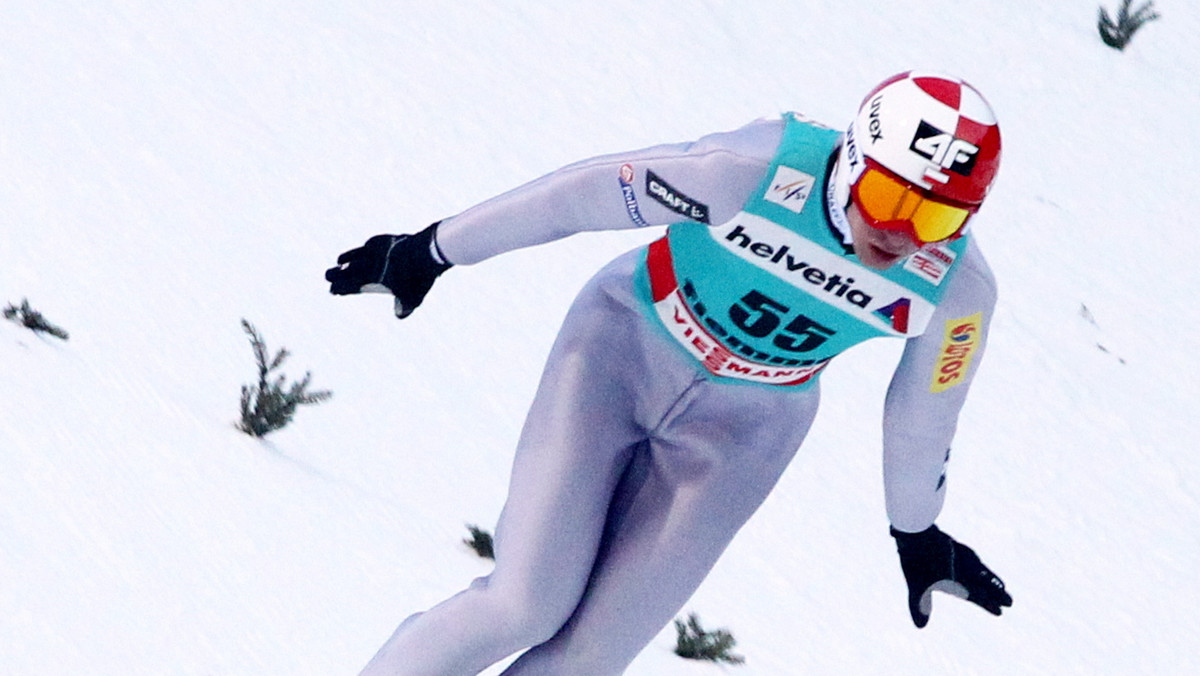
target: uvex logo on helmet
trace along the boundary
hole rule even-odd
[[[852,151],[873,160],[910,183],[946,200],[977,207],[987,195],[999,166],[1001,144],[999,128],[993,110],[976,89],[958,78],[910,71],[885,80],[866,96],[847,135],[855,147]],[[844,147],[841,165],[847,169],[845,178],[839,176],[839,182],[854,183],[865,165],[847,156],[848,148]]]

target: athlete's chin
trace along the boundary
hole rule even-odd
[[[868,267],[877,270],[884,270],[890,268],[904,258],[904,254],[900,253],[892,253],[870,244],[868,244],[859,256],[861,262]]]

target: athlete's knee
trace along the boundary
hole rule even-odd
[[[511,591],[502,598],[507,608],[506,615],[511,626],[522,635],[528,645],[536,645],[552,639],[570,618],[579,600],[575,595],[567,596],[546,593],[547,590],[526,589]]]
[[[526,606],[511,608],[506,618],[513,629],[521,638],[521,643],[530,646],[538,645],[552,639],[561,629],[570,617],[570,612],[555,612],[551,609]]]
[[[486,595],[486,604],[493,623],[497,630],[505,632],[513,642],[526,646],[538,645],[552,638],[570,618],[578,602],[578,596],[574,594],[553,593],[546,585],[520,585],[497,583],[492,579],[481,585],[475,585],[475,590]]]

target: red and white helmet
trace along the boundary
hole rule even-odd
[[[926,194],[946,202],[977,210],[988,193],[998,170],[1001,151],[1000,131],[992,108],[974,87],[955,77],[909,70],[889,78],[873,89],[864,99],[842,145],[835,192],[839,205],[849,204],[850,186],[858,181],[866,167],[865,159],[869,158]]]

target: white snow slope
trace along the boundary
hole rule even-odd
[[[880,340],[843,356],[825,374],[823,412],[794,466],[685,609],[735,633],[745,666],[722,667],[675,658],[670,627],[630,667],[630,675],[943,674],[1192,674],[1200,660],[1200,490],[1196,191],[1200,7],[1170,0],[1122,53],[1099,42],[1095,0],[1020,4],[1006,0],[557,2],[195,1],[8,0],[0,5],[0,304],[29,302],[71,335],[65,343],[0,320],[0,675],[353,675],[406,615],[446,597],[489,568],[462,544],[468,522],[491,528],[503,502],[512,447],[549,345],[573,293],[602,262],[659,232],[590,234],[450,271],[415,316],[398,323],[383,296],[332,298],[321,275],[338,253],[379,232],[409,232],[569,162],[594,155],[697,137],[791,109],[842,127],[872,84],[909,67],[955,72],[982,88],[1001,117],[1006,147],[1000,180],[975,229],[1003,287],[989,351],[960,424],[941,526],[973,547],[1007,582],[1016,603],[1001,619],[942,595],[927,629],[913,628],[882,502],[878,447],[881,400],[900,342]],[[241,317],[293,354],[283,371],[335,392],[331,402],[301,409],[290,427],[260,441],[234,430],[240,386],[255,376]]]

